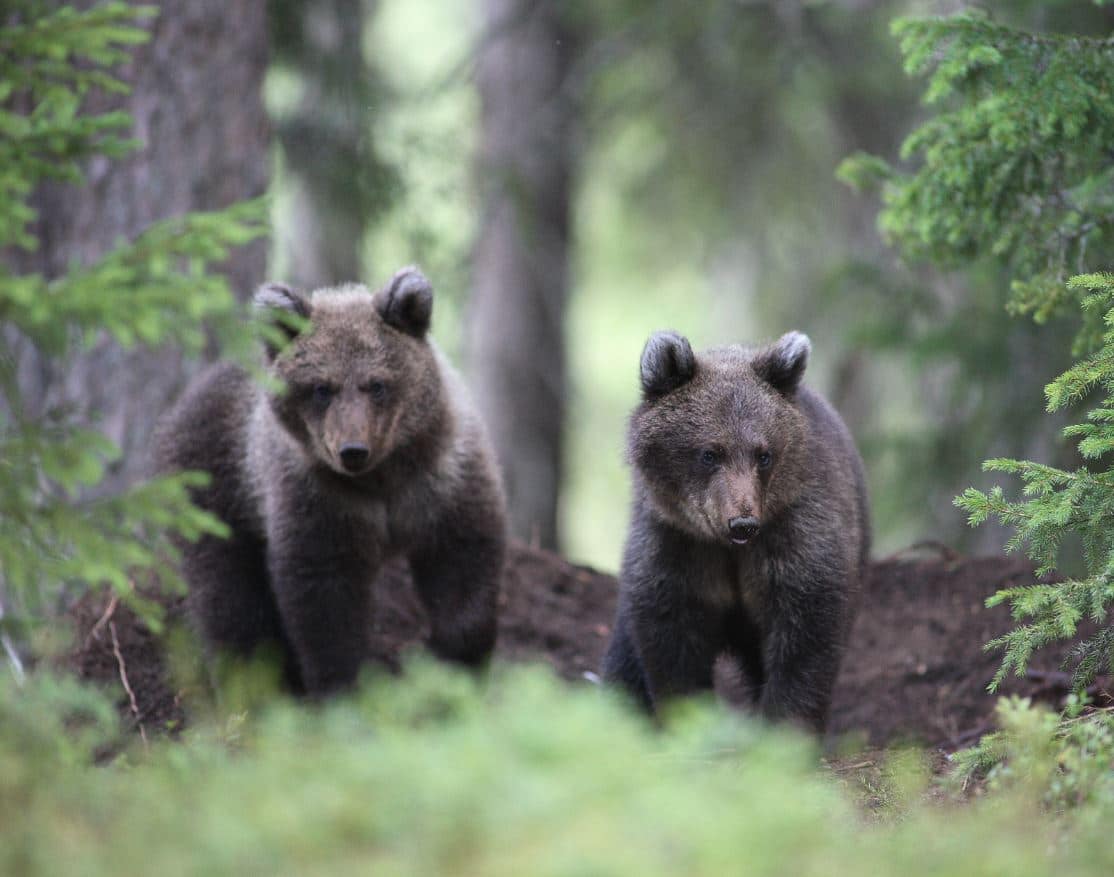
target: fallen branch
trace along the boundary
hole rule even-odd
[[[114,593],[111,597],[103,613],[91,629],[85,640],[85,645],[87,649],[91,641],[95,638],[99,639],[100,632],[113,616],[117,607],[119,600],[118,595]]]
[[[833,766],[829,764],[829,769],[835,772],[840,773],[853,771],[875,766],[875,761],[871,760],[865,760],[853,764]]]
[[[136,697],[128,679],[125,664],[116,630],[115,622],[109,620],[108,625],[111,636],[114,654],[117,662],[119,678],[129,698],[131,711],[135,717],[139,732],[145,748],[148,746],[148,740],[140,717],[140,713]]]

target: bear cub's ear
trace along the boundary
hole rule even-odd
[[[807,335],[796,331],[792,331],[783,335],[776,343],[760,351],[753,360],[752,364],[757,375],[770,384],[783,395],[792,395],[798,388],[806,368],[811,348],[811,343]]]
[[[384,322],[419,339],[424,337],[430,326],[433,301],[433,292],[431,284],[418,268],[411,266],[398,270],[386,288],[375,294],[375,305]]]
[[[299,334],[299,329],[291,323],[282,319],[282,313],[291,314],[306,320],[310,319],[310,305],[306,297],[288,285],[280,282],[267,282],[258,288],[253,299],[254,307],[260,312],[266,312],[271,318],[271,324],[284,333],[288,342]],[[280,349],[270,340],[266,340],[265,345],[269,359],[273,359]]]
[[[695,373],[695,358],[688,340],[675,331],[658,331],[650,336],[644,348],[640,363],[641,386],[645,400],[656,399],[683,385],[692,379]]]

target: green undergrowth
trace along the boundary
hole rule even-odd
[[[313,873],[557,875],[632,874],[855,874],[952,875],[1109,874],[1114,865],[1109,833],[1114,802],[1100,795],[1053,819],[1037,791],[1020,779],[997,795],[966,804],[932,803],[914,769],[901,771],[906,779],[886,782],[886,818],[864,818],[854,786],[825,765],[813,743],[783,729],[769,729],[707,704],[688,705],[659,730],[590,686],[567,686],[542,668],[498,669],[482,684],[429,663],[415,663],[400,679],[370,680],[354,695],[316,707],[279,699],[245,712],[217,713],[174,739],[131,740],[120,754],[121,731],[106,700],[66,678],[32,677],[24,687],[0,682],[0,874],[130,874]]]
[[[1023,786],[1038,795],[1042,806],[1049,812],[1062,813],[1097,804],[1108,812],[1114,812],[1114,708],[1090,709],[1082,698],[1072,696],[1063,715],[1031,708],[1027,700],[1014,698],[1000,700],[998,710],[999,730],[982,738],[978,745],[954,755],[955,767],[950,777],[952,785],[964,790],[973,781],[984,781],[990,793],[999,793]]]

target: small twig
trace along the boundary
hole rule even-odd
[[[21,659],[14,645],[7,634],[0,634],[0,642],[9,661],[17,684],[23,685],[26,678],[26,673]]]
[[[25,683],[26,675],[23,664],[18,652],[7,633],[0,633],[0,642],[9,661],[15,678],[17,683],[22,686]],[[0,601],[0,619],[4,618],[4,607],[2,601]]]
[[[108,603],[104,611],[98,620],[91,629],[86,639],[85,643],[86,649],[94,638],[99,638],[100,632],[112,617],[117,607],[119,600],[118,595],[114,593]]]
[[[1114,706],[1108,706],[1104,707],[1088,707],[1083,712],[1078,715],[1063,719],[1064,723],[1072,723],[1084,721],[1099,713],[1109,713],[1114,714]]]
[[[108,625],[112,640],[114,654],[117,662],[119,677],[129,698],[131,711],[135,717],[138,728],[145,747],[149,745],[143,724],[141,720],[137,700],[128,679],[127,673],[114,622],[109,621]]]
[[[875,766],[875,761],[868,760],[849,765],[831,766],[829,768],[835,772],[846,772]]]

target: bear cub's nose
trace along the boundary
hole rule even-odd
[[[339,454],[340,460],[344,468],[350,472],[356,472],[363,468],[370,456],[369,448],[365,445],[361,443],[347,443],[340,448]]]
[[[746,543],[757,535],[760,527],[758,519],[754,517],[734,517],[728,523],[729,534],[732,542],[741,545]]]

